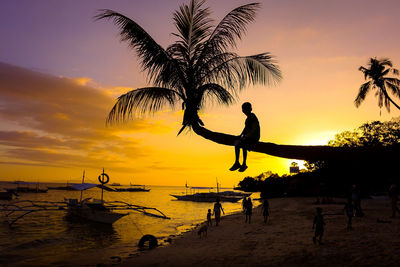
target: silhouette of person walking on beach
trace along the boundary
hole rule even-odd
[[[242,202],[242,210],[245,215],[246,213],[247,201],[247,197],[245,196],[244,195]]]
[[[214,203],[214,208],[213,213],[215,216],[215,220],[216,226],[218,226],[220,221],[221,215],[221,211],[222,211],[224,215],[224,211],[221,204],[220,205],[220,200],[218,197],[215,204]]]
[[[267,199],[265,198],[264,197],[262,207],[262,211],[264,219],[264,223],[266,224],[268,223],[269,215],[269,203]]]
[[[245,126],[243,130],[238,139],[235,143],[235,162],[229,171],[234,171],[239,169],[239,172],[244,172],[247,168],[246,162],[247,158],[247,151],[252,148],[252,146],[258,142],[260,138],[260,127],[259,122],[256,116],[252,111],[252,105],[248,102],[242,103],[242,111],[247,117],[245,122]],[[239,163],[240,149],[241,147],[243,151],[243,163],[241,164]]]
[[[250,224],[251,223],[252,211],[253,205],[250,197],[248,197],[246,203],[246,217],[245,222]]]
[[[349,197],[347,202],[344,207],[345,213],[348,219],[347,224],[347,230],[352,230],[352,218],[354,215],[354,207],[352,202],[352,198],[350,197]]]
[[[355,211],[355,216],[358,217],[363,217],[364,215],[364,214],[361,207],[361,193],[357,185],[355,183],[352,187],[352,191],[351,198],[352,198]]]
[[[395,212],[400,213],[400,211],[397,205],[398,199],[398,190],[397,185],[393,183],[390,187],[389,190],[389,196],[391,200],[392,214],[392,218],[395,218],[396,214],[397,213]]]
[[[318,241],[319,244],[322,245],[322,239],[324,231],[324,226],[325,224],[322,213],[322,208],[318,207],[317,206],[316,211],[317,213],[314,218],[312,229],[315,229],[315,231],[313,239],[314,244],[316,244],[317,238],[319,238]]]

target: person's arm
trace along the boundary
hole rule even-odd
[[[225,214],[223,209],[222,206],[222,204],[220,207],[223,213],[224,214]]]
[[[240,137],[242,137],[246,136],[246,132],[247,132],[246,126],[245,126],[240,135]]]

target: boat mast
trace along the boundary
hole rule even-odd
[[[84,183],[85,174],[85,170],[83,171],[82,184]],[[81,189],[80,202],[82,202],[83,189],[82,191]]]
[[[105,184],[101,183],[102,184],[101,189],[102,189],[101,194],[101,201],[103,204],[103,192],[104,186],[103,185]],[[104,174],[105,176],[104,170],[104,166],[103,169],[103,173],[101,174],[103,179],[104,179]]]

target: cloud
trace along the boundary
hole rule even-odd
[[[134,169],[122,167],[135,159],[146,158],[152,149],[150,146],[144,146],[141,141],[133,136],[127,138],[122,133],[141,133],[145,134],[171,131],[171,127],[162,121],[150,121],[143,119],[137,119],[121,127],[106,127],[105,119],[115,100],[112,94],[106,89],[87,86],[95,83],[88,78],[73,79],[48,75],[2,63],[0,63],[0,119],[2,123],[0,127],[1,164],[24,164],[29,165],[70,167],[68,166],[91,167],[97,167],[106,165],[121,168],[132,171]]]

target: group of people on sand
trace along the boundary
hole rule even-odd
[[[214,214],[215,218],[215,226],[218,226],[220,222],[221,218],[221,211],[224,215],[225,214],[219,199],[217,199],[214,205],[213,212],[211,212],[211,209],[208,209],[207,216],[207,226],[212,226],[212,217]],[[245,218],[245,223],[247,223],[251,224],[251,220],[253,211],[253,205],[252,201],[250,197],[244,197],[242,201],[242,205],[243,211],[246,217]],[[263,199],[262,202],[262,212],[264,219],[264,224],[268,223],[269,215],[270,214],[269,203],[267,199]]]
[[[347,198],[347,201],[344,207],[344,211],[347,218],[347,230],[353,230],[352,221],[352,217],[363,217],[364,215],[361,206],[361,196],[360,191],[357,185],[353,185],[351,189]],[[314,245],[318,241],[319,244],[322,244],[322,240],[324,229],[325,224],[322,213],[322,208],[316,207],[316,214],[313,223],[313,228],[315,231],[313,238]],[[394,182],[388,190],[388,194],[391,202],[392,214],[392,218],[395,218],[397,212],[400,214],[400,210],[397,205],[399,193],[397,186]]]
[[[361,196],[360,191],[357,185],[353,185],[351,189],[348,194],[347,201],[344,207],[344,212],[347,218],[347,230],[352,230],[352,218],[355,216],[360,217],[364,216],[361,206]],[[313,240],[314,244],[318,242],[321,246],[322,242],[322,238],[324,233],[325,223],[323,216],[321,207],[316,207],[316,214],[314,217],[312,229],[315,229]]]

